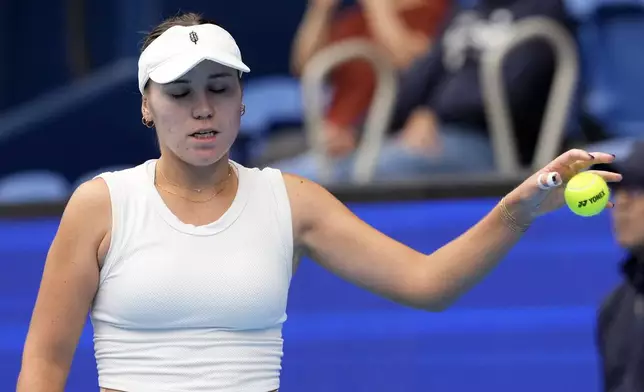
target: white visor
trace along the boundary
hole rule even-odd
[[[250,72],[249,68],[243,63],[240,50],[232,36],[225,30],[218,26],[211,24],[203,24],[192,26],[173,26],[158,37],[144,50],[139,59],[138,66],[138,77],[139,89],[142,95],[149,79],[161,84],[169,83],[183,76],[201,62],[205,60],[209,60],[246,73]]]

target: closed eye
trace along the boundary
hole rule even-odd
[[[177,99],[187,96],[189,92],[184,92],[186,93],[176,94],[170,94],[173,98]]]
[[[187,92],[176,94],[178,93],[172,93],[170,94],[173,98],[177,99],[185,97],[191,92],[189,91],[185,91]],[[209,91],[213,92],[211,93],[220,94],[225,93],[227,89],[226,88],[222,88],[220,89],[210,89]]]

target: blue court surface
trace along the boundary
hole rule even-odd
[[[564,210],[539,220],[501,266],[450,309],[442,313],[432,314],[401,307],[341,281],[308,260],[304,260],[292,283],[289,306],[289,318],[284,328],[285,350],[281,391],[450,391],[594,392],[600,390],[599,364],[595,349],[595,320],[597,305],[618,281],[618,266],[622,253],[613,242],[608,213],[592,218],[579,218]],[[0,221],[0,391],[14,390],[21,352],[47,249],[58,224],[57,219],[35,219],[22,221]],[[430,252],[460,233],[484,215],[493,206],[494,200],[353,204],[352,208],[357,214],[382,231],[424,252]],[[76,392],[98,390],[89,322],[79,345],[70,376],[67,391]]]

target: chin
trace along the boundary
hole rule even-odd
[[[227,156],[228,150],[222,151],[214,151],[193,151],[189,153],[182,157],[185,162],[193,166],[200,167],[205,167],[210,166],[216,163]]]

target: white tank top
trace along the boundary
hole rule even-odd
[[[208,225],[196,226],[182,223],[167,207],[154,186],[155,159],[130,169],[100,174],[109,187],[112,206],[111,244],[100,273],[100,283],[90,314],[94,332],[94,345],[100,387],[131,392],[214,392],[267,392],[278,388],[283,350],[282,325],[286,318],[287,297],[292,273],[293,241],[290,205],[281,173],[275,169],[250,169],[233,162],[239,179],[238,191],[231,206],[220,219]]]

